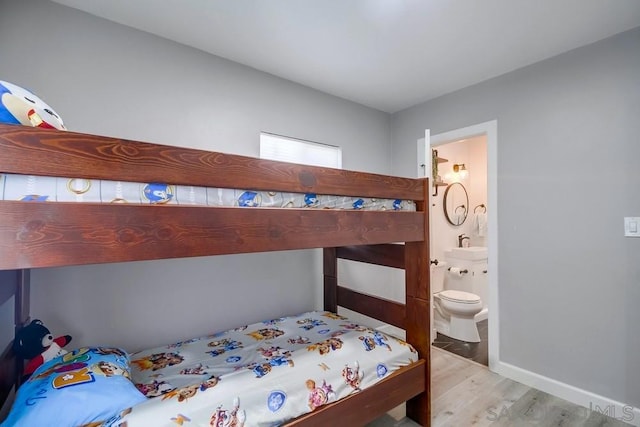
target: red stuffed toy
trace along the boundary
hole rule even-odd
[[[61,347],[65,346],[71,341],[72,337],[68,335],[61,336],[54,338],[49,331],[40,320],[36,319],[17,332],[13,345],[13,349],[17,355],[28,361],[24,371],[25,378],[29,376],[42,364],[56,357],[68,353]]]

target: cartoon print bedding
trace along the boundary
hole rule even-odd
[[[131,355],[131,379],[149,399],[107,422],[106,426],[173,426],[178,425],[201,426],[275,426],[372,385],[396,370],[417,360],[417,352],[405,342],[372,329],[354,324],[344,317],[328,312],[310,312],[299,315],[262,322],[209,336],[143,351]]]
[[[210,206],[290,208],[304,208],[374,210],[415,211],[414,201],[395,199],[380,199],[361,197],[353,197],[265,191],[258,191],[173,185],[162,183],[140,183],[100,180],[46,177],[14,174],[0,174],[0,200],[17,200],[31,202],[78,202],[194,205]]]

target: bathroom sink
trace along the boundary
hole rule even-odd
[[[456,247],[450,249],[450,256],[454,258],[469,260],[481,260],[487,258],[487,247],[466,247],[460,248]]]

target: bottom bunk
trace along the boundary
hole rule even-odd
[[[60,425],[111,426],[186,425],[257,426],[290,425],[313,426],[340,425],[359,426],[372,421],[407,400],[407,415],[422,425],[429,426],[429,397],[428,308],[417,285],[413,289],[409,283],[424,283],[425,277],[416,278],[420,269],[419,250],[409,244],[324,249],[325,307],[329,312],[314,312],[264,322],[129,355],[120,349],[90,348],[76,350],[41,366],[19,390],[10,416],[2,426],[25,425]],[[337,260],[341,258],[405,269],[407,277],[407,304],[401,304],[358,293],[337,285]],[[357,325],[336,313],[338,305],[367,315],[407,330],[407,343],[373,329]],[[17,329],[25,323],[28,315],[28,272],[15,275]],[[19,383],[21,363],[7,349],[2,362],[2,384]],[[103,395],[107,382],[115,387]],[[55,397],[72,391],[71,397]],[[62,411],[69,420],[62,424]]]
[[[82,348],[50,361],[40,367],[19,391],[6,425],[106,426],[174,426],[180,422],[196,425],[272,426],[279,425],[336,401],[372,387],[401,368],[416,363],[418,359],[416,350],[405,342],[376,330],[351,322],[348,318],[329,312],[309,312],[298,315],[265,321],[199,338],[134,353],[129,358],[123,350],[111,348]],[[334,423],[344,423],[342,418],[333,418]],[[64,405],[72,410],[59,411]]]

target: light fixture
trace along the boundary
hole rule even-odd
[[[458,174],[459,178],[462,179],[466,179],[468,176],[468,172],[465,166],[465,164],[455,164],[454,163],[453,168],[454,173]]]

